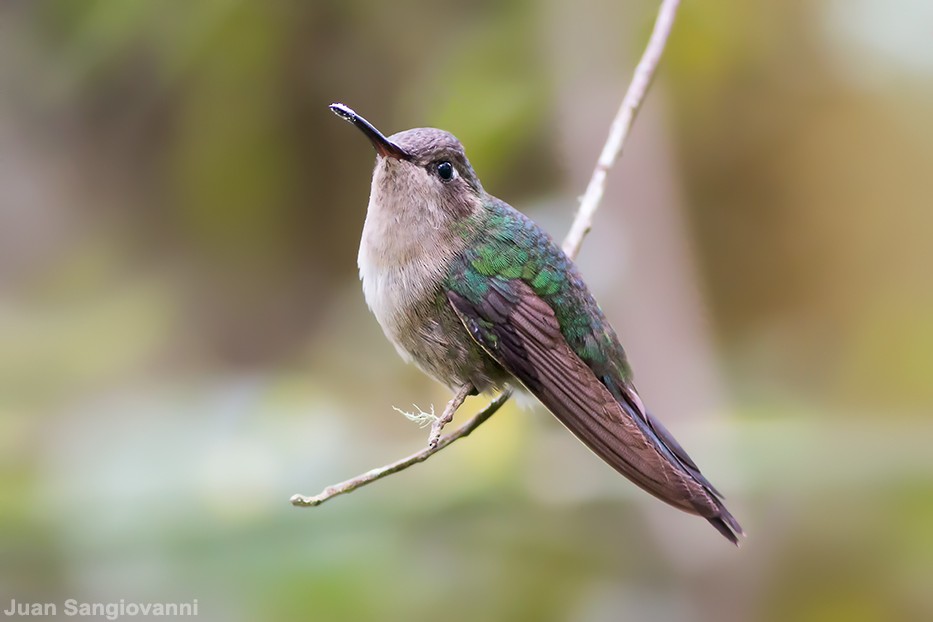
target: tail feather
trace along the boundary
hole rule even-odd
[[[708,522],[727,539],[736,546],[740,546],[738,535],[745,535],[732,516],[726,510],[725,517],[719,516],[711,518],[707,518]]]
[[[662,423],[649,412],[645,411],[645,419],[659,443],[665,446],[683,469],[698,483],[702,486],[712,500],[716,513],[709,516],[709,506],[697,507],[697,511],[715,528],[725,537],[735,545],[739,546],[738,536],[745,536],[745,532],[735,518],[724,505],[724,497],[700,471],[697,465]]]
[[[739,536],[745,536],[745,532],[735,518],[724,505],[724,497],[701,472],[698,466],[664,425],[645,408],[640,398],[631,386],[621,386],[604,377],[603,383],[615,390],[611,391],[624,412],[637,422],[645,434],[670,464],[675,466],[693,481],[698,490],[691,500],[693,511],[708,520],[712,526],[732,543],[739,547]]]

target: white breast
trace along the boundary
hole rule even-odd
[[[424,218],[417,222],[405,222],[384,205],[376,207],[371,203],[368,210],[358,257],[359,272],[366,301],[385,333],[405,360],[411,360],[411,355],[402,343],[408,341],[402,337],[419,328],[411,325],[414,320],[412,310],[419,306],[432,303],[437,284],[443,277],[452,256],[460,248],[454,248],[448,235]]]

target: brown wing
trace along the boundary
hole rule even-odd
[[[725,536],[736,544],[741,528],[725,508],[715,492],[683,450],[663,427],[644,412],[634,391],[623,401],[617,401],[587,365],[567,344],[553,309],[521,280],[499,281],[478,301],[474,302],[454,292],[447,294],[450,303],[472,336],[495,360],[520,381],[582,442],[607,463],[645,490],[679,509],[705,517]]]

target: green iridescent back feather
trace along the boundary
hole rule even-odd
[[[461,221],[458,233],[468,241],[467,248],[451,265],[444,286],[475,303],[480,302],[492,286],[506,286],[509,281],[517,279],[524,282],[553,309],[564,337],[573,350],[618,398],[621,386],[630,383],[631,373],[622,346],[598,305],[588,290],[577,268],[550,236],[525,215],[495,197],[489,197],[482,214]]]

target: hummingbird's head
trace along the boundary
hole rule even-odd
[[[374,146],[377,156],[373,177],[371,202],[393,210],[414,210],[415,214],[433,223],[460,218],[480,208],[484,191],[466,156],[462,145],[451,133],[433,128],[417,128],[397,133],[387,138],[365,119],[342,104],[334,104],[329,107],[339,116],[350,122],[363,132]]]

